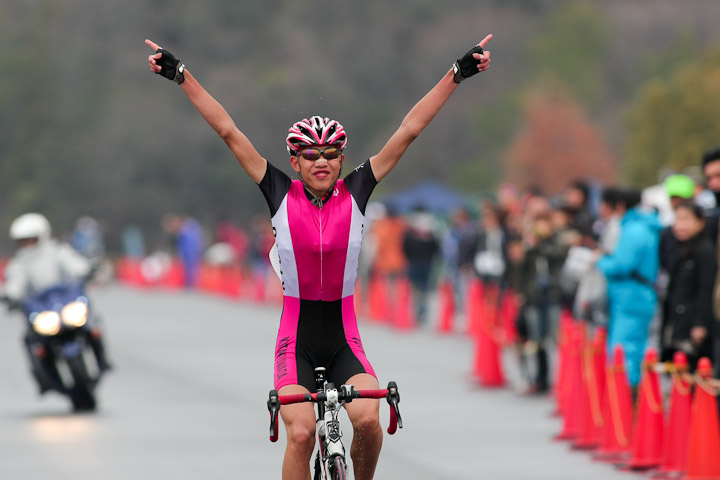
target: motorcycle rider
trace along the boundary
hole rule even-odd
[[[18,304],[50,288],[67,283],[80,281],[90,275],[93,269],[92,262],[72,248],[69,244],[58,242],[51,237],[51,226],[45,216],[37,213],[26,213],[15,219],[10,226],[9,236],[15,241],[18,248],[15,254],[6,267],[2,296],[11,304]],[[100,329],[95,326],[88,337],[101,370],[108,370],[110,365],[106,357]],[[53,359],[46,356],[41,361],[51,375],[56,376],[57,372]],[[25,335],[25,343],[28,354],[33,358],[32,329]],[[51,388],[34,369],[33,373],[38,383],[42,394]]]

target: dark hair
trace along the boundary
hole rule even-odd
[[[525,189],[528,195],[537,197],[541,197],[545,195],[542,189],[539,185],[533,184],[529,184]]]
[[[505,244],[516,243],[522,243],[523,241],[523,237],[519,233],[513,232],[508,232],[505,237]]]
[[[602,191],[601,198],[601,202],[608,204],[612,209],[616,208],[622,197],[622,193],[620,189],[616,187],[607,187]]]
[[[588,183],[582,180],[575,180],[570,184],[570,188],[575,189],[579,191],[583,194],[584,200],[583,204],[586,204],[589,197],[589,193],[590,189]]]
[[[563,213],[567,215],[572,218],[577,212],[577,211],[570,206],[566,204],[562,203],[555,208],[554,211]]]
[[[716,147],[705,151],[702,157],[702,167],[704,168],[707,164],[715,161],[720,160],[720,147]]]
[[[427,207],[426,206],[423,202],[419,201],[413,205],[412,210],[413,213],[424,213],[428,211]]]
[[[675,208],[675,210],[682,208],[687,209],[694,216],[699,220],[705,220],[705,216],[702,207],[693,202],[694,201],[686,200],[679,203]]]
[[[620,196],[619,203],[623,204],[628,210],[637,206],[641,203],[642,199],[642,194],[640,190],[634,187],[630,187],[622,190]]]

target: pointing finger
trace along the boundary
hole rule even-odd
[[[491,34],[489,34],[477,45],[481,47],[484,49],[486,45],[493,37],[493,35]]]
[[[152,41],[148,39],[146,39],[145,42],[147,45],[155,51],[156,51],[160,48],[157,44]]]

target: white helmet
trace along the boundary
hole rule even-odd
[[[28,213],[22,215],[14,220],[10,227],[10,237],[14,240],[18,240],[30,238],[36,238],[40,241],[49,240],[51,233],[51,226],[45,216],[37,213]]]

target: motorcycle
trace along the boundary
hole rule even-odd
[[[23,312],[29,327],[25,339],[30,352],[32,371],[39,385],[42,395],[48,391],[56,391],[68,397],[75,411],[94,411],[97,405],[95,390],[102,376],[104,369],[99,360],[97,342],[92,341],[99,338],[100,332],[92,312],[89,300],[85,294],[85,282],[60,285],[50,288],[21,302],[14,302],[4,299],[11,309],[18,309]]]

